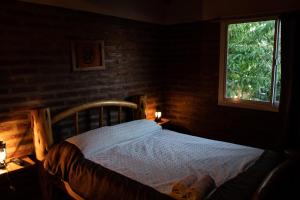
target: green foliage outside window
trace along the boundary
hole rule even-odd
[[[228,26],[227,58],[226,75],[226,98],[237,98],[247,100],[270,102],[272,97],[272,75],[273,61],[274,39],[276,27],[275,20],[271,20],[267,21],[263,21],[246,23],[232,24]],[[276,75],[277,79],[274,86],[276,89],[275,96],[276,94],[276,100],[279,100],[280,92],[280,58],[276,57],[278,69]],[[280,49],[278,49],[278,53],[274,55],[280,55]]]

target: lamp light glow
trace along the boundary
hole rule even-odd
[[[160,111],[156,111],[155,114],[155,121],[157,122],[161,121],[161,119],[162,113]]]
[[[4,168],[6,164],[5,162],[6,156],[6,145],[4,141],[0,141],[0,168]]]

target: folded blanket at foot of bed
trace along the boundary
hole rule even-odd
[[[202,200],[215,186],[214,180],[208,175],[203,175],[202,177],[198,178],[196,176],[190,175],[177,182],[173,185],[171,194],[170,194],[174,199],[179,200]]]

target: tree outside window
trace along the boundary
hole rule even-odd
[[[248,108],[272,110],[277,110],[280,96],[280,79],[281,75],[280,54],[280,25],[279,20],[272,20],[236,23],[223,23],[221,30],[221,47],[220,51],[221,55],[220,65],[219,104],[224,105],[243,107]]]

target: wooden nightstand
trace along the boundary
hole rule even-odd
[[[40,199],[40,190],[38,182],[38,172],[36,163],[32,159],[28,157],[21,158],[24,162],[22,166],[16,164],[12,162],[7,163],[6,169],[0,169],[0,195],[10,200],[15,199],[32,199],[30,200]]]
[[[164,128],[166,128],[169,123],[170,123],[170,119],[165,118],[161,118],[161,121],[160,121],[156,123]],[[155,121],[155,118],[151,119],[149,119]]]
[[[161,118],[161,121],[160,121],[156,123],[162,126],[166,126],[170,121],[170,119],[165,118]]]

